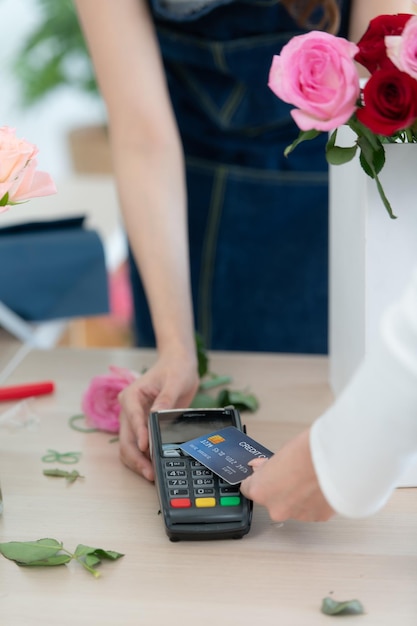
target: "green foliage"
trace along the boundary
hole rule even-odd
[[[16,542],[0,543],[0,553],[6,558],[13,561],[20,566],[55,566],[67,564],[72,560],[76,560],[78,562],[97,579],[101,573],[94,567],[100,564],[102,560],[116,560],[125,555],[114,551],[110,551],[79,544],[73,554],[63,547],[63,543],[51,538],[44,538],[35,541],[23,542]]]
[[[72,0],[37,0],[40,15],[40,19],[38,23],[22,43],[13,62],[13,70],[21,84],[21,98],[23,106],[28,107],[36,103],[61,86],[69,86],[90,94],[98,95],[98,89],[89,55]]]
[[[52,449],[48,449],[47,453],[42,457],[42,461],[47,463],[51,462],[57,462],[65,464],[74,464],[79,462],[81,456],[81,452],[73,452],[75,451],[61,453],[57,451]]]
[[[255,395],[245,391],[232,390],[228,389],[224,389],[219,392],[217,399],[218,402],[221,407],[232,405],[241,412],[246,411],[254,412],[259,408],[259,403]]]
[[[341,165],[351,161],[359,149],[359,162],[364,172],[375,181],[380,198],[391,219],[396,219],[389,201],[385,193],[378,175],[382,170],[385,164],[385,154],[384,143],[417,143],[417,122],[410,128],[400,131],[389,137],[375,134],[357,119],[355,114],[345,123],[355,132],[357,137],[353,146],[345,147],[336,145],[337,129],[332,132],[326,145],[325,153],[327,162],[332,165]],[[299,144],[305,141],[315,139],[321,132],[313,129],[308,131],[300,131],[298,137],[284,150],[284,155],[288,156]]]
[[[321,609],[322,613],[329,615],[336,616],[351,615],[356,615],[363,614],[364,610],[363,606],[360,601],[356,600],[345,601],[339,602],[329,597],[323,598]]]
[[[315,138],[320,135],[319,131],[313,129],[308,131],[300,131],[298,136],[285,150],[283,155],[287,157],[298,145],[304,141],[311,140]]]
[[[84,414],[77,414],[72,416],[69,420],[69,424],[72,429],[79,432],[88,433],[99,432],[99,429],[94,427],[94,428],[84,425],[79,426],[78,422],[82,421],[83,424],[86,424],[86,418]]]
[[[390,203],[386,196],[379,179],[378,175],[384,167],[385,161],[385,151],[381,138],[373,133],[353,116],[347,124],[357,134],[357,139],[354,146],[348,147],[341,147],[336,145],[337,129],[333,131],[326,145],[326,158],[329,164],[334,165],[340,165],[348,162],[354,158],[358,149],[360,150],[359,159],[362,168],[367,175],[375,180],[380,197],[390,217],[395,219]]]
[[[2,198],[0,200],[0,207],[5,206],[7,206],[9,203],[9,194],[7,191]]]
[[[207,356],[203,340],[201,336],[197,333],[195,333],[195,338],[197,354],[198,364],[198,373],[200,378],[203,378],[207,374],[208,370],[208,356]]]
[[[337,129],[331,135],[326,145],[326,159],[328,163],[334,165],[338,165],[346,163],[353,159],[357,151],[357,145],[350,147],[341,147],[335,145],[337,134]]]
[[[76,470],[70,471],[62,470],[57,468],[55,469],[46,469],[42,471],[45,476],[56,477],[61,477],[66,479],[68,483],[73,483],[79,478],[85,478]]]
[[[36,562],[41,562],[47,565],[46,561],[51,557],[57,554],[62,548],[62,543],[54,539],[45,538],[36,541],[22,542],[18,542],[0,543],[0,551],[3,556],[14,561],[19,565],[27,565]]]
[[[254,412],[259,408],[259,403],[255,395],[245,391],[238,391],[229,389],[226,385],[232,383],[232,378],[227,375],[220,376],[210,372],[209,365],[209,358],[206,351],[202,337],[197,333],[195,337],[198,362],[198,370],[200,378],[200,383],[199,388],[191,404],[191,408],[217,408],[232,405],[241,412],[248,411]],[[221,389],[214,395],[206,392],[221,386]]]

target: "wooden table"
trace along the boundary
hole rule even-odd
[[[345,624],[414,626],[417,622],[417,492],[412,489],[398,489],[384,510],[368,520],[354,521],[336,518],[325,524],[271,523],[265,510],[255,506],[253,527],[249,535],[238,541],[190,542],[170,543],[164,532],[154,486],[124,467],[118,457],[118,445],[105,433],[80,433],[69,428],[68,419],[80,411],[80,396],[93,375],[105,373],[110,364],[141,370],[156,358],[152,351],[61,349],[31,353],[9,381],[15,383],[52,378],[58,383],[55,395],[30,401],[26,416],[33,419],[19,428],[4,424],[4,412],[14,405],[0,405],[0,478],[3,490],[4,512],[0,520],[0,541],[21,541],[53,536],[71,550],[81,543],[125,553],[121,560],[101,564],[101,578],[95,579],[75,562],[56,568],[21,568],[0,556],[0,622],[6,626],[93,625],[123,626],[198,625],[227,624],[232,626],[262,623],[283,626],[329,625],[333,618],[320,614],[321,599],[329,595],[340,600],[359,598],[368,612],[363,616],[338,618]],[[322,412],[332,400],[327,383],[327,362],[324,358],[291,356],[230,354],[220,353],[211,357],[211,369],[219,374],[233,374],[235,389],[249,386],[258,396],[262,405],[256,414],[243,414],[250,435],[274,450]],[[48,449],[82,451],[82,457],[76,467],[86,478],[68,486],[63,479],[44,477],[42,457]]]

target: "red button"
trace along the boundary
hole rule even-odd
[[[188,498],[174,498],[176,499],[171,499],[170,503],[173,508],[187,508],[191,507],[191,500]]]

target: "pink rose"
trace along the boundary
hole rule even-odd
[[[408,74],[413,78],[417,80],[417,15],[408,20],[405,26],[401,36],[389,36],[385,37],[385,43],[387,51],[387,55],[397,68]]]
[[[279,56],[274,56],[269,76],[269,86],[280,99],[297,107],[290,112],[300,130],[307,131],[313,129],[321,131],[329,131],[346,122],[355,112],[360,91],[359,80],[353,59],[358,50],[357,46],[343,38],[334,36],[325,32],[314,31],[294,37],[283,47]]]
[[[114,433],[118,433],[119,429],[119,416],[121,408],[118,399],[118,395],[123,389],[134,381],[139,376],[127,369],[110,366],[111,374],[105,375],[100,375],[93,378],[82,399],[82,409],[88,421],[97,428],[104,431]]]
[[[35,145],[16,137],[15,130],[8,127],[0,127],[0,212],[7,210],[12,205],[36,197],[49,195],[56,192],[56,187],[48,173],[36,170],[37,165],[36,156],[38,151]]]

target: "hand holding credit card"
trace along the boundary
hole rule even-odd
[[[273,453],[240,430],[232,425],[225,428],[191,440],[179,445],[182,450],[201,463],[224,480],[233,485],[239,483],[253,473],[253,469],[247,463],[257,458],[270,458]]]

